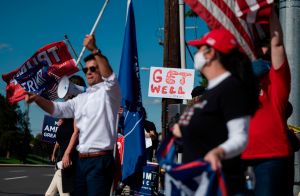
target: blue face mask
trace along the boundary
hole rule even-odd
[[[268,61],[261,59],[257,59],[252,62],[252,66],[253,72],[256,77],[259,77],[265,74],[269,71],[271,67],[271,63]]]

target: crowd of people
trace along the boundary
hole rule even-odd
[[[213,170],[222,169],[225,178],[227,189],[229,195],[245,195],[247,191],[245,181],[245,172],[250,166],[255,177],[253,194],[258,196],[265,195],[293,195],[294,175],[294,159],[293,154],[300,142],[287,127],[287,119],[291,112],[291,105],[288,101],[291,87],[291,76],[283,41],[282,29],[274,9],[273,8],[270,18],[270,38],[262,42],[255,43],[259,59],[251,63],[247,56],[239,51],[234,37],[226,30],[212,30],[201,39],[189,42],[190,45],[197,47],[198,51],[194,57],[195,69],[201,72],[208,81],[207,87],[198,99],[180,118],[179,122],[173,126],[173,134],[183,141],[183,163],[187,163],[198,158],[202,158],[210,163]]]
[[[182,146],[182,164],[188,163],[199,158],[209,162],[213,171],[222,170],[225,179],[228,195],[245,195],[245,173],[248,167],[252,167],[255,177],[255,185],[254,194],[259,196],[270,195],[293,195],[294,163],[293,150],[287,128],[288,104],[291,81],[290,71],[283,43],[283,37],[281,27],[274,9],[270,17],[270,39],[266,40],[264,44],[257,42],[258,60],[251,62],[248,56],[240,50],[239,44],[231,33],[224,29],[212,30],[199,40],[190,41],[189,45],[196,47],[197,51],[194,57],[194,68],[198,71],[207,79],[208,83],[206,87],[198,87],[193,92],[193,100],[189,106],[174,125],[172,131],[175,137],[181,138]],[[45,195],[55,195],[57,190],[62,195],[109,195],[111,190],[115,168],[113,152],[117,139],[116,124],[118,120],[122,122],[120,110],[121,93],[117,79],[107,59],[98,48],[94,36],[88,34],[84,40],[84,46],[92,53],[84,59],[86,66],[83,70],[89,86],[86,91],[64,102],[54,102],[32,93],[27,92],[25,100],[29,103],[34,102],[45,111],[55,117],[62,119],[57,135],[57,141],[53,153],[52,160],[59,145],[60,149],[56,161],[63,163],[58,169]],[[158,144],[158,135],[155,125],[151,121],[145,120],[145,142],[148,146],[146,152],[148,161],[155,161],[155,154]],[[123,128],[119,126],[119,134]],[[61,181],[59,186],[56,181]]]

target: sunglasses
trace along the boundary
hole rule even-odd
[[[95,72],[96,71],[96,67],[94,66],[90,66],[92,67],[86,67],[81,70],[86,74],[88,71],[89,69],[91,72]]]

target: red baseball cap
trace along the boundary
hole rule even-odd
[[[189,41],[188,43],[189,45],[199,47],[203,45],[208,45],[217,50],[223,53],[228,54],[232,49],[237,48],[238,48],[238,44],[235,38],[228,30],[224,29],[215,29],[205,34],[201,39]]]

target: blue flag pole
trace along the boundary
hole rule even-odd
[[[123,98],[121,105],[124,110],[123,116],[124,114],[124,149],[122,169],[122,181],[125,181],[138,172],[141,172],[144,165],[146,165],[145,148],[144,119],[145,114],[142,105],[142,100],[140,82],[139,66],[138,59],[136,39],[135,22],[133,6],[131,0],[128,5],[127,12],[127,16],[121,61],[119,73],[119,81]]]

